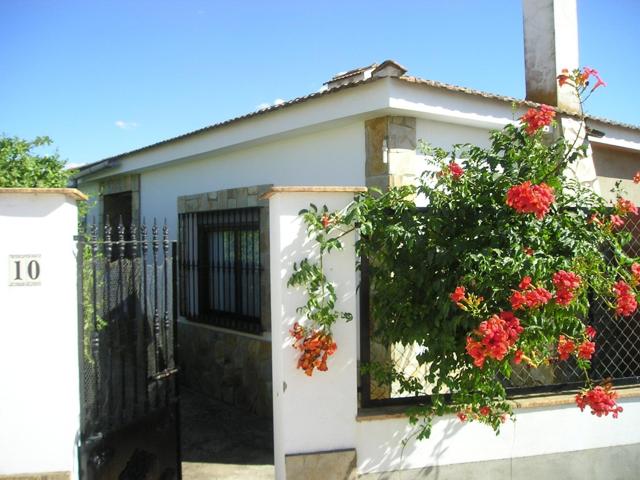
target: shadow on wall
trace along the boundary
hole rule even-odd
[[[430,456],[436,460],[435,465],[419,468],[411,463],[411,457],[419,453],[420,442],[425,442],[429,440],[416,440],[416,430],[405,421],[391,422],[379,422],[384,435],[378,435],[377,438],[385,438],[385,440],[377,444],[373,454],[366,458],[358,458],[359,471],[384,471],[389,473],[376,474],[378,479],[396,478],[384,475],[391,475],[393,471],[407,470],[412,469],[412,478],[434,478],[438,478],[438,461],[450,448],[450,439],[460,432],[464,425],[456,421],[443,420],[434,422],[434,430],[433,437],[438,436],[439,440],[431,443]],[[444,422],[444,428],[440,430],[438,426]]]

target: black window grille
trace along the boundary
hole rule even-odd
[[[181,314],[188,319],[213,325],[255,333],[261,332],[261,309],[260,278],[262,269],[260,262],[260,208],[245,208],[239,209],[180,214],[179,220],[181,251]]]
[[[640,311],[629,317],[621,317],[602,303],[593,301],[589,314],[589,323],[597,329],[596,351],[592,359],[591,376],[594,380],[612,379],[615,385],[640,384]],[[373,362],[391,363],[408,378],[424,379],[424,367],[418,364],[416,357],[420,352],[420,346],[399,344],[385,345],[376,340],[374,320],[370,316],[370,290],[366,259],[362,261],[360,295],[360,325],[361,365]],[[583,385],[584,376],[573,358],[550,366],[533,369],[523,365],[516,366],[509,380],[503,379],[507,392],[512,396],[536,393],[550,393],[575,390]],[[367,374],[362,373],[360,380],[361,406],[368,407],[402,404],[424,403],[429,397],[429,385],[425,384],[423,392],[418,396],[401,391],[399,385],[379,384]],[[625,227],[632,235],[632,241],[626,246],[627,254],[634,257],[640,256],[640,216],[628,216]]]

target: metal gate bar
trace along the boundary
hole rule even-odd
[[[78,238],[78,262],[79,280],[81,376],[81,441],[80,450],[81,478],[85,480],[153,478],[168,479],[180,478],[177,366],[176,362],[177,274],[176,242],[169,240],[169,230],[165,222],[161,230],[154,219],[150,237],[145,223],[138,227],[132,224],[128,233],[121,220],[116,228],[116,239],[108,220],[102,229],[94,223],[88,226]]]

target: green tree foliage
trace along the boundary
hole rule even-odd
[[[35,150],[39,147],[51,145],[53,141],[47,136],[37,137],[31,141],[22,139],[18,137],[8,137],[3,134],[0,138],[0,188],[45,188],[66,187],[73,171],[66,168],[66,162],[60,159],[57,153],[48,155],[35,153]]]

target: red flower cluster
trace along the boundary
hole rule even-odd
[[[524,353],[521,349],[517,349],[515,352],[514,357],[514,362],[515,364],[519,364],[522,362],[522,358],[524,354]]]
[[[565,337],[565,335],[560,335],[558,339],[557,351],[559,360],[567,360],[571,354],[575,352],[580,359],[589,360],[591,359],[595,351],[596,346],[594,342],[586,340],[576,347],[576,345],[573,339]],[[593,330],[593,335],[595,335],[595,330]]]
[[[597,81],[591,90],[592,93],[597,88],[601,86],[606,86],[606,84],[600,77],[597,70],[586,67],[581,71],[577,69],[570,73],[568,69],[562,69],[561,74],[557,76],[559,87],[571,81],[578,87],[587,87],[590,76],[594,76]]]
[[[473,333],[481,339],[475,340],[469,335],[466,340],[466,348],[467,352],[474,360],[474,365],[481,369],[487,357],[498,360],[502,360],[507,354],[510,348],[514,345],[523,329],[519,321],[512,312],[500,312],[500,315],[494,315],[487,320],[482,322]]]
[[[566,360],[569,358],[570,354],[574,352],[575,348],[575,344],[573,340],[567,338],[563,335],[560,335],[558,341],[557,349],[558,355],[559,360]]]
[[[464,174],[464,170],[461,165],[452,160],[448,165],[444,167],[438,174],[438,176],[445,176],[451,174],[454,180],[458,179]]]
[[[525,130],[527,134],[532,135],[536,133],[540,129],[545,126],[550,125],[555,116],[555,111],[552,107],[545,105],[541,105],[539,109],[532,108],[527,111],[520,119],[523,124],[525,124]]]
[[[637,308],[637,301],[630,285],[622,280],[614,283],[613,290],[617,298],[616,314],[623,316],[631,316]]]
[[[614,228],[620,228],[624,226],[625,222],[619,215],[613,214],[611,216],[610,214],[610,219],[611,223]]]
[[[454,303],[458,303],[462,301],[465,297],[465,287],[463,286],[458,286],[454,291],[454,292],[449,295],[451,299]]]
[[[571,79],[568,69],[564,68],[563,70],[562,68],[561,74],[557,76],[558,83],[560,87],[561,87]]]
[[[616,206],[616,210],[620,215],[625,215],[629,213],[633,213],[634,215],[638,215],[638,209],[634,203],[630,200],[619,197]]]
[[[590,360],[595,351],[595,343],[591,341],[585,341],[578,346],[577,354],[579,358],[586,360]]]
[[[582,73],[579,78],[582,84],[586,85],[590,76],[594,76],[597,81],[591,90],[593,91],[600,86],[606,86],[606,83],[601,79],[597,70],[588,67],[584,67]]]
[[[525,181],[523,184],[513,186],[508,190],[507,195],[506,204],[511,207],[519,213],[534,213],[537,219],[542,219],[549,210],[551,205],[555,199],[553,189],[544,183],[537,185],[532,185],[530,181]]]
[[[449,165],[449,169],[454,179],[458,179],[459,178],[463,175],[464,171],[464,169],[458,164],[454,161],[451,161]]]
[[[595,328],[594,327],[589,325],[585,329],[585,334],[587,337],[587,338],[591,339],[595,338],[596,334],[597,333]]]
[[[623,408],[617,405],[615,401],[617,397],[617,393],[613,390],[611,385],[608,384],[604,386],[597,386],[588,390],[584,390],[576,395],[575,401],[582,412],[587,405],[591,408],[591,413],[599,417],[606,416],[610,413],[612,414],[613,418],[617,418],[619,413],[623,411]]]
[[[320,371],[328,371],[327,358],[337,350],[337,346],[330,335],[326,334],[320,330],[311,332],[307,332],[297,321],[289,332],[295,340],[293,347],[303,352],[298,360],[297,368],[303,369],[306,375],[311,376],[315,367]]]
[[[580,276],[572,272],[568,272],[563,270],[560,270],[553,275],[552,281],[555,287],[556,287],[555,300],[557,304],[565,306],[569,304],[573,298],[575,291],[580,285],[581,280]]]
[[[531,277],[527,276],[522,279],[519,285],[519,291],[514,291],[510,299],[513,311],[524,307],[531,308],[536,308],[545,304],[552,298],[552,294],[543,287],[534,288],[531,284]]]
[[[631,267],[631,271],[633,278],[633,280],[636,285],[640,283],[640,264],[634,262]]]
[[[599,227],[602,227],[604,224],[602,220],[599,217],[597,213],[593,213],[587,221],[588,224],[594,224]]]

